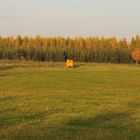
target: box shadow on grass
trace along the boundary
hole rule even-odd
[[[80,139],[80,140],[91,139],[116,139],[114,140],[118,139],[120,140],[125,139],[129,140],[129,139],[133,138],[133,140],[138,139],[140,138],[140,135],[138,135],[138,131],[135,129],[135,124],[131,118],[132,113],[130,112],[117,112],[114,111],[110,112],[102,113],[94,117],[84,118],[78,118],[72,119],[68,121],[59,128],[52,128],[47,135],[47,137],[53,139],[57,138],[54,136],[56,136],[60,139],[71,139],[75,140]],[[133,128],[130,128],[130,124],[131,126]],[[135,137],[134,135],[135,133]]]
[[[89,118],[80,118],[71,120],[65,125],[72,126],[80,128],[98,128],[109,129],[120,130],[124,129],[123,130],[127,129],[127,125],[125,125],[123,124],[126,119],[130,117],[130,113],[126,112],[119,113],[113,112],[106,112],[108,113],[100,114],[92,118],[91,117]],[[121,124],[119,123],[122,122]]]
[[[20,131],[13,132],[8,134],[7,137],[10,137],[12,134],[12,138],[19,139],[24,139],[25,137],[31,139],[48,139],[55,140],[59,139],[63,140],[66,139],[79,140],[83,140],[88,139],[86,140],[95,139],[108,139],[112,138],[116,140],[118,139],[120,140],[126,138],[128,139],[133,138],[133,140],[137,140],[140,136],[140,135],[137,134],[137,130],[132,130],[135,131],[136,136],[132,135],[130,125],[131,124],[132,129],[135,124],[134,124],[132,119],[131,118],[132,112],[120,112],[110,111],[108,112],[99,114],[94,117],[81,118],[77,118],[68,120],[60,125],[50,125],[39,124],[39,128],[34,126],[37,126],[37,120],[41,120],[43,122],[46,118],[48,115],[52,115],[52,113],[47,113],[45,112],[28,115],[22,115],[17,117],[9,118],[7,116],[7,120],[11,120],[11,122],[19,122],[23,121],[30,122],[28,126],[29,127],[24,127],[19,130]],[[30,129],[30,123],[33,124],[33,128]],[[9,121],[7,121],[7,126],[9,123]],[[2,123],[6,125],[6,122]]]

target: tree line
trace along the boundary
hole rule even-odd
[[[126,38],[122,39],[119,40],[114,37],[112,38],[108,38],[90,37],[84,38],[80,37],[74,38],[52,37],[42,37],[38,36],[34,37],[26,37],[28,36],[23,37],[19,36],[15,37],[10,36],[12,37],[0,37],[0,59],[20,59],[20,57],[24,57],[28,60],[49,61],[65,61],[68,59],[73,59],[74,61],[85,62],[117,63],[131,63],[133,62],[132,55],[131,55],[133,50],[140,47],[140,36],[133,37],[131,41],[130,42],[125,39]]]

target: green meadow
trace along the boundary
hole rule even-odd
[[[77,63],[74,69],[68,69],[65,67],[65,63],[41,62],[30,62],[8,61],[0,61],[0,140],[74,140],[140,140],[140,66],[138,65],[105,64],[87,63]]]

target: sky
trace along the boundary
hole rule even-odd
[[[89,36],[98,36],[111,37],[115,36],[118,38],[122,38],[124,37],[129,39],[133,36],[140,34],[140,0],[0,0],[0,36],[9,36],[13,35],[14,36],[19,35],[26,36],[24,35],[33,36],[39,35],[44,36],[58,36],[71,37],[80,36],[84,37]]]

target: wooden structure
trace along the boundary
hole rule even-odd
[[[66,67],[69,68],[73,68],[74,66],[74,61],[70,59],[69,58],[66,62]]]
[[[20,61],[27,61],[26,57],[22,56],[20,57]]]

